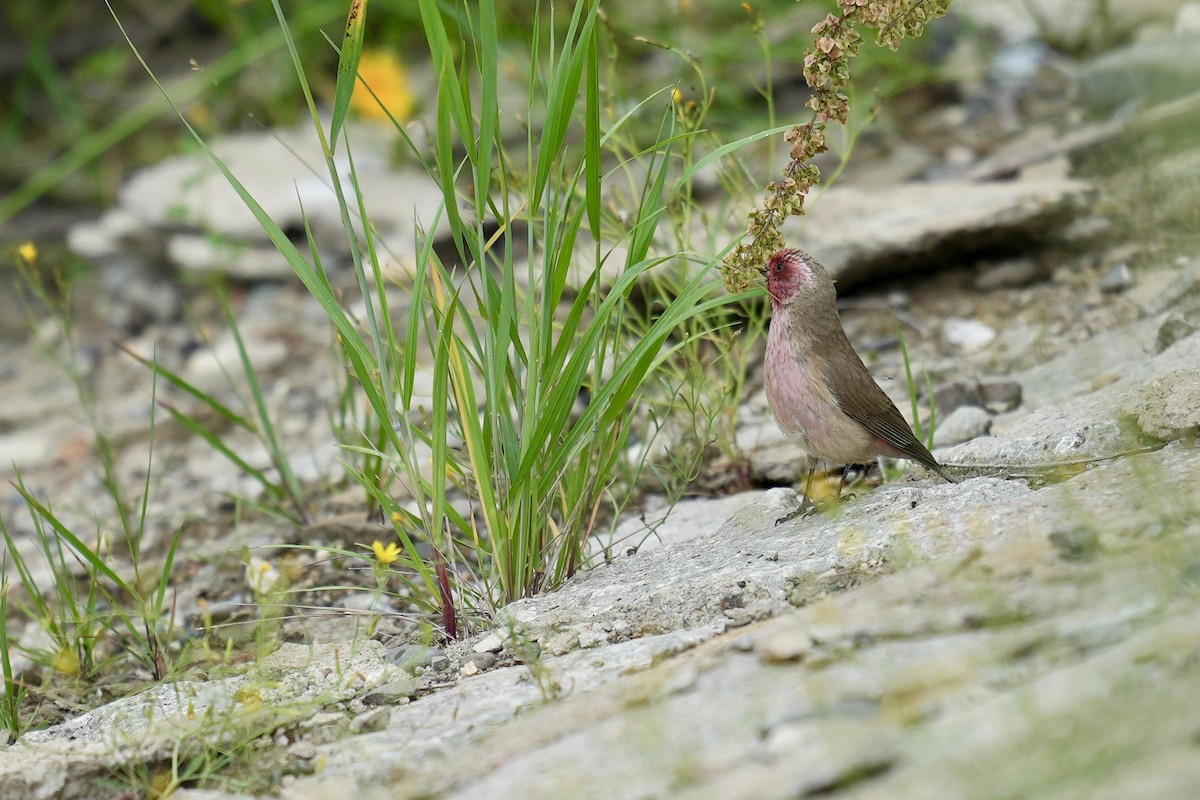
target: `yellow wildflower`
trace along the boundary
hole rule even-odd
[[[385,565],[389,565],[397,560],[400,552],[399,546],[394,541],[385,546],[381,541],[375,540],[372,545],[375,556],[379,563]]]
[[[62,647],[57,651],[52,660],[51,665],[55,671],[65,676],[72,678],[77,677],[81,671],[81,665],[75,652],[68,647]]]
[[[37,260],[38,254],[38,250],[36,244],[31,241],[27,241],[18,246],[18,254],[25,263],[31,265]]]
[[[404,121],[412,114],[413,96],[409,86],[406,72],[398,57],[390,51],[374,50],[362,52],[358,67],[359,79],[356,83],[351,99],[351,108],[367,119],[388,120],[387,111],[398,121]]]

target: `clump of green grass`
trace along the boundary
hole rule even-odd
[[[694,255],[655,250],[655,234],[702,164],[673,175],[672,164],[690,136],[678,130],[669,98],[655,139],[630,160],[607,169],[608,145],[634,116],[605,120],[600,87],[598,3],[577,3],[560,39],[553,19],[535,20],[530,58],[528,119],[543,115],[541,130],[527,129],[524,145],[514,153],[507,147],[497,97],[496,11],[490,2],[459,19],[460,35],[476,44],[453,43],[446,18],[433,2],[421,2],[422,16],[439,80],[437,146],[428,167],[443,187],[445,217],[466,275],[459,279],[432,251],[428,237],[420,254],[410,328],[401,349],[400,405],[406,409],[418,350],[412,343],[423,334],[435,361],[432,425],[410,433],[415,440],[428,437],[433,455],[432,480],[426,483],[402,456],[392,461],[421,503],[421,512],[404,520],[435,541],[449,562],[463,564],[472,553],[484,556],[481,569],[461,585],[487,608],[555,586],[578,570],[602,502],[622,503],[615,480],[629,443],[634,411],[645,401],[650,378],[701,332],[685,329],[729,302],[710,279],[711,264]],[[665,269],[678,270],[689,262],[701,268],[678,286],[678,293],[655,306],[655,319],[635,319],[631,296],[642,281]],[[606,206],[606,189],[633,163],[644,178],[619,215]],[[476,504],[472,514],[462,514],[447,501],[450,489],[462,491]],[[584,246],[594,267],[572,291],[569,285]],[[464,87],[480,86],[478,112]],[[449,432],[465,443],[462,452],[447,447]],[[490,217],[500,224],[494,235],[485,223]]]
[[[528,103],[519,116],[537,121],[516,145],[499,108],[498,20],[493,1],[450,12],[430,0],[418,4],[438,83],[436,127],[431,151],[417,147],[398,123],[395,130],[443,192],[441,213],[453,243],[455,265],[442,260],[428,235],[418,244],[408,326],[396,329],[383,286],[379,241],[368,223],[360,239],[354,222],[368,219],[344,126],[365,30],[365,3],[354,3],[341,51],[332,117],[326,130],[278,3],[276,8],[343,213],[347,245],[362,293],[351,310],[333,293],[315,246],[300,252],[196,135],[332,321],[354,382],[373,420],[347,449],[362,457],[350,471],[394,528],[412,595],[440,614],[447,634],[456,635],[461,612],[481,612],[559,584],[577,570],[605,502],[620,507],[631,487],[618,485],[635,419],[656,374],[711,328],[718,310],[744,298],[722,294],[713,274],[715,259],[684,251],[666,252],[655,244],[659,226],[689,197],[695,173],[759,135],[676,165],[693,132],[681,131],[668,94],[654,140],[615,158],[610,145],[653,100],[616,119],[608,118],[600,90],[599,3],[579,1],[564,21],[547,5],[534,16],[527,67]],[[654,307],[654,318],[635,315],[632,297],[642,281],[667,269],[687,276]],[[425,413],[414,406],[414,378],[424,356],[433,361],[433,401]],[[607,193],[615,179],[633,171],[643,176],[621,209],[610,207]],[[332,158],[339,147],[350,160],[349,180],[342,178]],[[580,275],[580,251],[586,248],[592,269]],[[433,544],[431,560],[417,550],[422,541]],[[469,509],[452,500],[465,495]]]

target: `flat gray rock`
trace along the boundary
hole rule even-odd
[[[201,153],[168,158],[135,174],[121,190],[119,204],[96,221],[75,227],[69,239],[78,253],[100,259],[137,244],[157,250],[165,246],[167,257],[185,270],[231,274],[246,280],[291,276],[291,269],[266,237],[252,212],[208,156]],[[321,248],[340,253],[346,250],[341,213],[316,136],[308,123],[291,129],[233,134],[211,141],[212,149],[274,221],[286,231],[303,231],[306,218]],[[440,188],[424,171],[412,166],[394,166],[389,152],[393,141],[372,125],[348,125],[364,200],[382,241],[401,259],[412,259],[418,224],[431,227],[442,199]],[[352,192],[346,148],[341,146],[335,158],[347,192]],[[412,267],[403,263],[393,266],[402,271]]]
[[[1200,461],[1188,447],[1173,444],[1159,453],[1112,462],[1035,493],[1017,483],[978,478],[955,487],[891,486],[848,504],[834,517],[811,517],[775,529],[770,522],[787,492],[770,491],[730,520],[717,535],[659,548],[574,581],[554,596],[523,602],[505,614],[529,635],[620,616],[636,624],[653,624],[655,602],[668,605],[706,590],[726,599],[733,584],[704,560],[706,550],[744,553],[735,571],[770,595],[782,588],[775,619],[733,623],[717,602],[674,631],[542,657],[536,667],[503,667],[460,681],[457,687],[393,709],[387,726],[372,734],[316,747],[325,769],[288,785],[289,798],[360,797],[628,798],[793,797],[830,793],[855,798],[1027,796],[1031,786],[1054,786],[1054,797],[1122,797],[1150,784],[1163,796],[1184,797],[1200,784],[1194,765],[1194,719],[1200,708],[1191,677],[1200,607],[1194,592],[1178,591],[1196,555],[1194,536],[1162,520],[1195,518]],[[1088,559],[1066,559],[1052,541],[1056,532],[1082,526],[1096,532],[1097,548]],[[1098,742],[1131,757],[1078,765]],[[1155,484],[1160,503],[1127,503],[1131,486]],[[1052,751],[1029,751],[1028,741],[1053,733]],[[778,561],[758,557],[763,545],[777,549]],[[831,567],[812,576],[820,560]]]
[[[894,271],[896,264],[907,270],[920,270],[928,264],[989,247],[1014,247],[1014,242],[1044,240],[1074,218],[1094,194],[1089,183],[1071,178],[1045,177],[982,183],[967,181],[917,182],[867,188],[839,185],[822,192],[804,217],[791,219],[784,227],[785,239],[799,243],[837,276],[839,290],[867,282],[882,272]]]
[[[187,755],[206,747],[232,746],[306,718],[324,706],[342,703],[405,673],[385,661],[383,647],[376,641],[314,646],[284,644],[248,674],[215,681],[164,682],[144,692],[111,703],[57,725],[25,734],[0,759],[0,785],[4,786],[6,800],[53,797],[92,797],[88,789],[98,777],[181,754]]]
[[[996,419],[993,436],[977,439],[937,453],[944,462],[984,467],[1048,469],[1121,456],[1186,435],[1194,426],[1195,375],[1200,366],[1200,335],[1191,335],[1151,358],[1156,327],[1154,319],[1144,319],[1126,327],[1098,335],[1045,364],[1014,376],[1025,390],[1025,407],[1034,410]]]
[[[1107,52],[1085,65],[1080,82],[1081,98],[1097,112],[1106,112],[1126,102],[1134,101],[1143,105],[1161,102],[1194,93],[1200,79],[1200,52],[1193,33],[1177,33],[1130,44]]]

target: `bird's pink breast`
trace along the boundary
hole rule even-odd
[[[815,458],[836,463],[860,463],[869,459],[879,452],[866,429],[843,412],[824,378],[822,368],[801,345],[786,321],[786,315],[776,313],[773,318],[768,338],[765,366],[765,378],[767,398],[778,425],[786,433],[795,437],[806,451]]]

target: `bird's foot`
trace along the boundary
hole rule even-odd
[[[784,516],[776,519],[775,526],[789,522],[801,516],[807,516],[814,513],[818,510],[816,505],[809,497],[805,497],[795,510]]]
[[[807,517],[817,513],[833,512],[841,506],[843,502],[856,496],[852,493],[847,493],[840,496],[832,496],[816,500],[806,496],[802,496],[802,500],[798,508],[775,521],[776,526],[789,522],[801,516]]]

